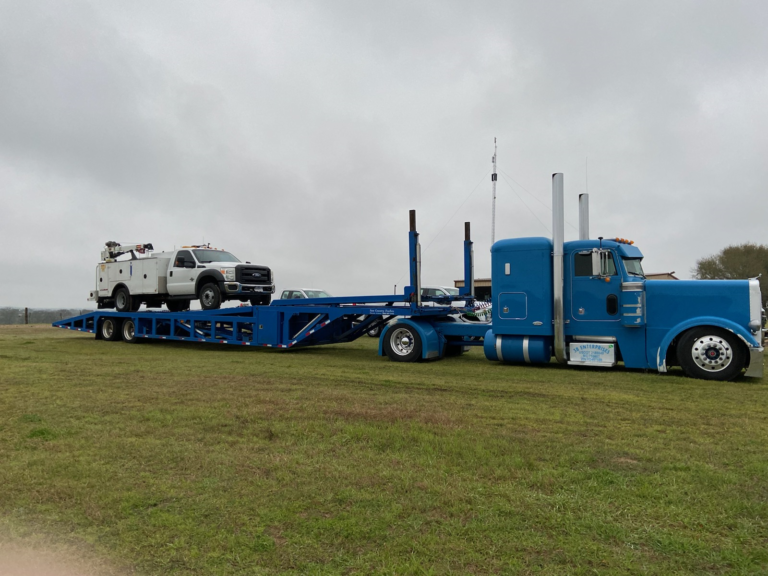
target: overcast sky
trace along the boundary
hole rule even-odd
[[[577,196],[589,186],[592,236],[632,238],[645,254],[644,269],[688,277],[696,261],[736,242],[768,243],[768,1],[543,1],[261,2],[0,0],[0,306],[84,307],[104,241],[152,242],[158,250],[204,241],[274,269],[277,287],[320,287],[338,295],[387,294],[408,282],[408,209],[416,209],[423,251],[423,283],[449,285],[462,275],[463,222],[472,221],[477,277],[489,275],[491,226],[491,160],[494,137],[499,138],[496,237],[551,236],[551,173],[565,173],[567,240],[578,237]]]

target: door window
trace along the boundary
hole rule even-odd
[[[195,266],[195,262],[190,252],[188,251],[178,251],[176,259],[174,263],[174,267],[178,268],[193,267]]]

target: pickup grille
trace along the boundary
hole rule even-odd
[[[269,268],[260,266],[246,266],[242,267],[238,266],[236,269],[236,280],[242,284],[267,285],[271,284],[271,272]]]

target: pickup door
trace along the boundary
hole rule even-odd
[[[171,295],[187,295],[194,296],[195,290],[195,282],[199,272],[196,268],[198,264],[189,250],[180,250],[176,255],[169,265],[167,283],[168,293]]]

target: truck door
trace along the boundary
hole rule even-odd
[[[176,256],[170,264],[168,272],[167,285],[169,295],[194,295],[195,289],[195,281],[197,274],[196,268],[197,264],[190,251],[182,250],[177,252]]]
[[[571,284],[571,317],[578,327],[579,323],[598,325],[598,323],[619,322],[621,318],[619,300],[621,289],[621,277],[618,275],[614,256],[612,252],[607,252],[603,276],[592,276],[592,252],[573,253]]]

